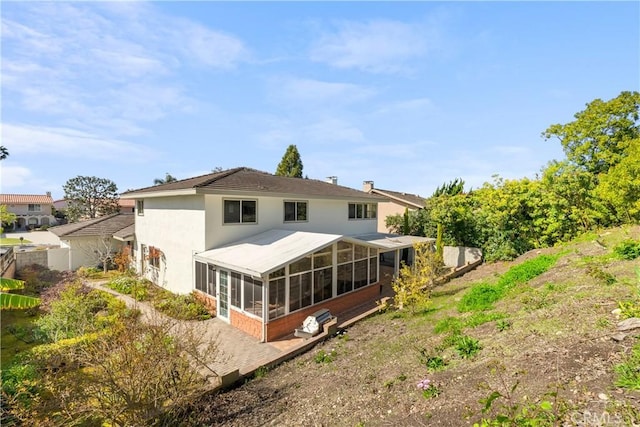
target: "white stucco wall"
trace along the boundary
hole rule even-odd
[[[154,246],[163,252],[166,265],[162,265],[158,273],[157,284],[177,293],[184,294],[191,292],[193,284],[192,275],[192,253],[205,250],[205,219],[204,196],[181,196],[144,199],[144,215],[136,215],[135,223],[136,243],[136,255],[141,256],[141,245]],[[139,258],[136,263],[136,268],[141,267]]]
[[[103,244],[99,242],[100,238],[93,236],[87,237],[75,237],[71,239],[61,240],[61,247],[69,246],[69,261],[68,265],[70,270],[75,270],[81,267],[96,267],[100,262],[97,257],[93,252],[99,246],[102,250]],[[124,243],[115,239],[111,239],[110,242],[111,250],[114,254],[120,251]]]
[[[224,245],[275,228],[352,235],[371,233],[377,230],[377,220],[348,220],[348,200],[334,200],[279,197],[259,197],[247,196],[242,198],[217,195],[194,195],[190,196],[161,197],[144,199],[144,215],[136,215],[136,254],[141,257],[141,245],[153,246],[161,250],[165,256],[166,265],[161,265],[155,276],[149,275],[157,284],[177,293],[184,294],[191,292],[193,288],[193,254]],[[258,224],[223,224],[223,199],[236,199],[257,200]],[[308,222],[284,223],[284,200],[300,200],[308,202]],[[139,258],[135,265],[140,268]]]

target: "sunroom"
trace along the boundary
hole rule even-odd
[[[362,238],[341,235],[284,230],[271,230],[232,244],[194,255],[195,288],[216,311],[217,317],[265,342],[272,341],[291,334],[309,314],[321,308],[327,308],[335,315],[378,297],[380,293],[380,268],[379,261],[381,252],[410,248],[416,240],[410,236],[401,236],[404,240],[391,241],[380,235],[369,235]]]

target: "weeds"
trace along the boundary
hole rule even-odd
[[[499,332],[502,332],[510,328],[511,326],[511,322],[507,319],[501,319],[496,322],[496,327]]]
[[[322,363],[326,364],[331,363],[334,361],[337,355],[337,353],[334,348],[330,352],[326,352],[323,348],[314,356],[314,361],[319,364]]]
[[[437,397],[442,391],[433,383],[428,379],[423,379],[417,383],[417,389],[422,390],[422,394],[424,398],[429,399]]]
[[[433,372],[445,369],[447,365],[447,363],[441,356],[432,354],[427,349],[423,348],[419,350],[419,359],[420,363],[426,367],[429,372]]]
[[[640,390],[640,340],[637,340],[631,350],[631,353],[627,356],[623,362],[615,366],[614,370],[617,375],[615,383],[616,386],[633,390]]]
[[[458,336],[455,344],[455,348],[459,356],[463,358],[470,358],[476,355],[482,348],[478,340],[468,336],[464,335]]]
[[[636,241],[631,239],[628,239],[621,242],[613,248],[613,252],[619,259],[628,260],[633,260],[640,257],[640,241]]]
[[[396,383],[404,382],[407,378],[408,377],[404,374],[400,374],[395,378],[391,380],[388,380],[383,383],[383,386],[388,389],[392,388]]]

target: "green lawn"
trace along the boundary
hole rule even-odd
[[[12,246],[13,245],[27,244],[32,243],[30,240],[25,239],[21,241],[20,239],[16,238],[0,238],[0,245]]]

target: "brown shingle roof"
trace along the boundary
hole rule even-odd
[[[192,189],[203,190],[202,193],[232,192],[249,193],[272,193],[303,196],[313,196],[335,198],[365,199],[380,200],[380,197],[347,187],[333,184],[318,180],[278,176],[245,167],[232,169],[168,183],[125,192],[122,196],[141,196],[158,192],[163,192]]]
[[[53,198],[49,195],[38,195],[16,194],[0,194],[0,204],[10,205],[27,204],[53,204]]]
[[[371,191],[372,194],[378,194],[397,201],[407,204],[411,205],[417,208],[425,208],[426,204],[425,202],[426,198],[417,195],[399,192],[374,188]]]
[[[128,227],[133,226],[135,221],[135,216],[132,214],[126,214],[118,213],[110,215],[79,222],[75,223],[66,224],[49,228],[48,230],[60,237],[72,237],[114,235]]]

